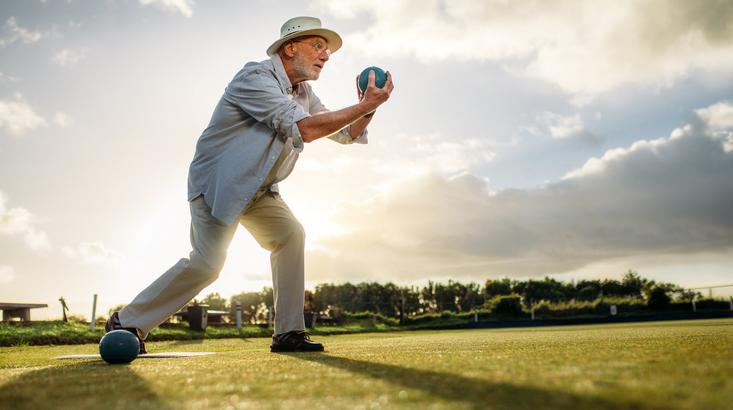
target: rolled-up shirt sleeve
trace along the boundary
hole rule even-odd
[[[284,141],[292,137],[294,149],[303,150],[303,140],[297,122],[310,116],[300,105],[290,99],[282,91],[276,79],[264,72],[257,70],[249,71],[245,69],[236,77],[232,81],[225,90],[224,96],[231,103],[237,106],[256,120],[265,124],[276,132],[276,134]]]
[[[327,137],[332,140],[333,140],[342,144],[353,144],[351,143],[368,144],[367,136],[369,131],[365,128],[360,135],[356,138],[352,138],[350,131],[350,126],[349,126]]]

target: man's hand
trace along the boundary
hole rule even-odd
[[[310,142],[337,132],[347,126],[352,125],[350,132],[353,138],[359,135],[366,126],[371,116],[378,107],[388,100],[394,87],[390,73],[386,71],[387,79],[383,88],[377,88],[375,84],[375,73],[370,71],[368,79],[368,86],[364,93],[358,92],[359,102],[352,106],[340,110],[323,113],[305,118],[297,122],[303,141]]]
[[[370,70],[368,77],[368,82],[367,89],[362,93],[358,85],[358,75],[356,78],[356,86],[359,103],[364,103],[369,107],[374,107],[369,112],[375,111],[377,107],[388,100],[394,87],[390,71],[386,72],[387,79],[383,87],[381,88],[376,87],[375,82],[376,75],[374,71]]]

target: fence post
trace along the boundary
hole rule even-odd
[[[236,311],[235,315],[236,321],[236,326],[238,330],[242,330],[242,313],[241,302],[237,301],[236,304]]]
[[[68,322],[67,314],[66,313],[68,310],[65,300],[63,297],[59,297],[61,298],[59,300],[62,306],[63,322],[66,323]]]
[[[91,331],[95,331],[96,320],[95,318],[96,314],[96,310],[98,294],[94,294],[93,298],[93,302],[92,313],[90,321],[90,325],[89,327]]]
[[[404,291],[402,291],[401,294],[399,309],[399,324],[402,325],[404,324],[404,306],[405,304]]]
[[[696,306],[695,298],[693,295],[692,300],[692,304],[693,312],[696,312],[697,311]]]

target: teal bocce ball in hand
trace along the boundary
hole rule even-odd
[[[373,70],[375,73],[375,84],[377,88],[381,88],[385,85],[387,77],[385,71],[378,67],[374,66],[371,66],[366,68],[360,73],[358,82],[360,91],[364,93],[368,86],[369,72]]]

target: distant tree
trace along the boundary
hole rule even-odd
[[[420,293],[419,288],[410,286],[412,287],[403,287],[399,289],[400,293],[400,301],[403,313],[406,316],[410,316],[418,314],[423,312],[422,306],[420,300]]]
[[[244,292],[234,295],[230,299],[230,317],[236,317],[236,303],[240,301],[242,312],[242,320],[246,323],[257,323],[258,319],[262,317],[265,310],[266,312],[266,307],[263,301],[261,292]]]
[[[380,302],[381,285],[375,282],[364,282],[356,285],[357,289],[357,304],[360,308],[356,311],[369,311],[377,313],[381,313]]]
[[[546,277],[542,280],[529,280],[525,282],[517,282],[514,287],[515,292],[522,295],[525,303],[529,306],[533,303],[541,300],[545,300],[551,302],[559,302],[567,299],[565,294],[566,290],[565,286],[560,282],[554,279]]]
[[[621,285],[623,289],[624,296],[641,297],[643,290],[646,285],[648,281],[640,277],[638,273],[632,270],[628,270],[628,272],[624,276],[621,282]]]
[[[463,284],[459,282],[449,281],[448,286],[454,294],[454,310],[458,312],[468,311],[474,308],[483,305],[484,301],[484,297],[481,291],[480,285],[472,282],[467,284]]]
[[[577,282],[562,282],[548,277],[523,281],[513,281],[507,278],[486,281],[482,289],[477,283],[462,283],[451,279],[446,283],[430,281],[424,287],[400,287],[392,283],[383,284],[372,282],[334,284],[322,283],[306,295],[308,307],[322,314],[328,314],[335,318],[345,312],[359,313],[369,311],[392,317],[444,311],[465,312],[477,306],[496,307],[500,300],[488,303],[499,296],[513,296],[502,303],[500,310],[516,311],[512,304],[518,296],[528,307],[543,301],[550,303],[565,302],[573,300],[590,301],[606,296],[625,297],[644,297],[645,301],[663,299],[658,288],[663,289],[667,296],[675,295],[675,300],[683,299],[687,301],[700,293],[687,291],[674,284],[656,282],[643,278],[636,271],[628,270],[620,281],[612,279],[596,280],[581,280]],[[236,296],[246,302],[244,309],[253,312],[253,319],[264,317],[265,307],[272,304],[272,288],[267,288],[259,293],[243,293]]]
[[[318,284],[313,293],[313,306],[316,311],[333,316],[345,311],[354,312],[370,311],[387,316],[398,317],[401,308],[416,312],[419,308],[419,300],[418,296],[413,288],[400,288],[392,283],[382,284],[374,282],[365,282],[355,285],[348,283],[338,285],[330,284]]]
[[[260,292],[261,298],[262,303],[267,307],[273,307],[274,305],[274,292],[272,287],[264,287],[262,291]]]
[[[434,289],[436,285],[433,281],[428,281],[428,284],[420,289],[420,297],[421,303],[425,312],[434,312],[438,310],[436,298]]]
[[[682,301],[690,303],[696,298],[702,297],[701,293],[693,290],[683,289],[680,288],[676,293],[675,299],[678,301]]]
[[[515,317],[522,314],[521,299],[523,298],[517,294],[511,294],[509,295],[498,295],[486,301],[486,307],[495,314],[511,316]]]
[[[454,290],[442,283],[436,283],[433,289],[437,307],[437,311],[440,312],[448,310],[453,311],[455,310],[455,294]]]
[[[399,313],[401,297],[401,289],[392,283],[388,283],[383,285],[376,282],[367,282],[356,284],[356,298],[358,311],[369,311],[381,314],[387,316],[396,317]]]
[[[314,292],[314,307],[318,312],[331,314],[332,312],[339,311],[339,312],[348,311],[355,312],[360,311],[359,301],[357,299],[357,287],[348,282],[340,285],[326,283],[317,285]]]
[[[447,284],[440,283],[429,281],[427,285],[419,290],[419,296],[422,307],[421,311],[426,312],[440,312],[446,310],[456,312],[467,311],[477,306],[483,305],[485,298],[481,291],[481,287],[475,283],[464,284],[457,281],[449,280]]]
[[[509,278],[503,278],[495,280],[490,279],[486,280],[483,291],[485,298],[488,299],[501,295],[508,295],[512,293],[512,284]]]
[[[398,317],[400,312],[402,301],[402,289],[392,283],[388,283],[382,288],[381,299],[381,305],[384,306],[383,314],[392,317]]]
[[[600,286],[596,287],[592,286],[584,286],[577,291],[575,295],[574,299],[585,301],[590,301],[594,300],[600,296],[601,292]]]
[[[647,305],[650,309],[659,310],[663,310],[668,308],[670,304],[671,300],[670,296],[667,293],[666,289],[662,287],[654,287],[649,290],[647,298]]]
[[[305,291],[304,298],[304,311],[307,312],[316,312],[315,308],[314,297],[314,293],[311,291],[306,289]]]
[[[314,292],[314,308],[318,313],[326,314],[333,307],[340,305],[340,301],[337,300],[336,291],[339,285],[337,285],[326,283],[316,285]]]
[[[626,288],[618,281],[613,279],[604,279],[601,283],[601,289],[603,296],[627,296],[626,292]]]
[[[210,293],[200,302],[209,306],[209,310],[219,310],[224,311],[229,310],[228,301],[224,298],[219,295],[219,293]]]
[[[683,291],[684,289],[677,285],[672,283],[657,283],[653,281],[648,281],[645,290],[646,293],[653,288],[660,288],[664,289],[667,294],[670,295]]]

